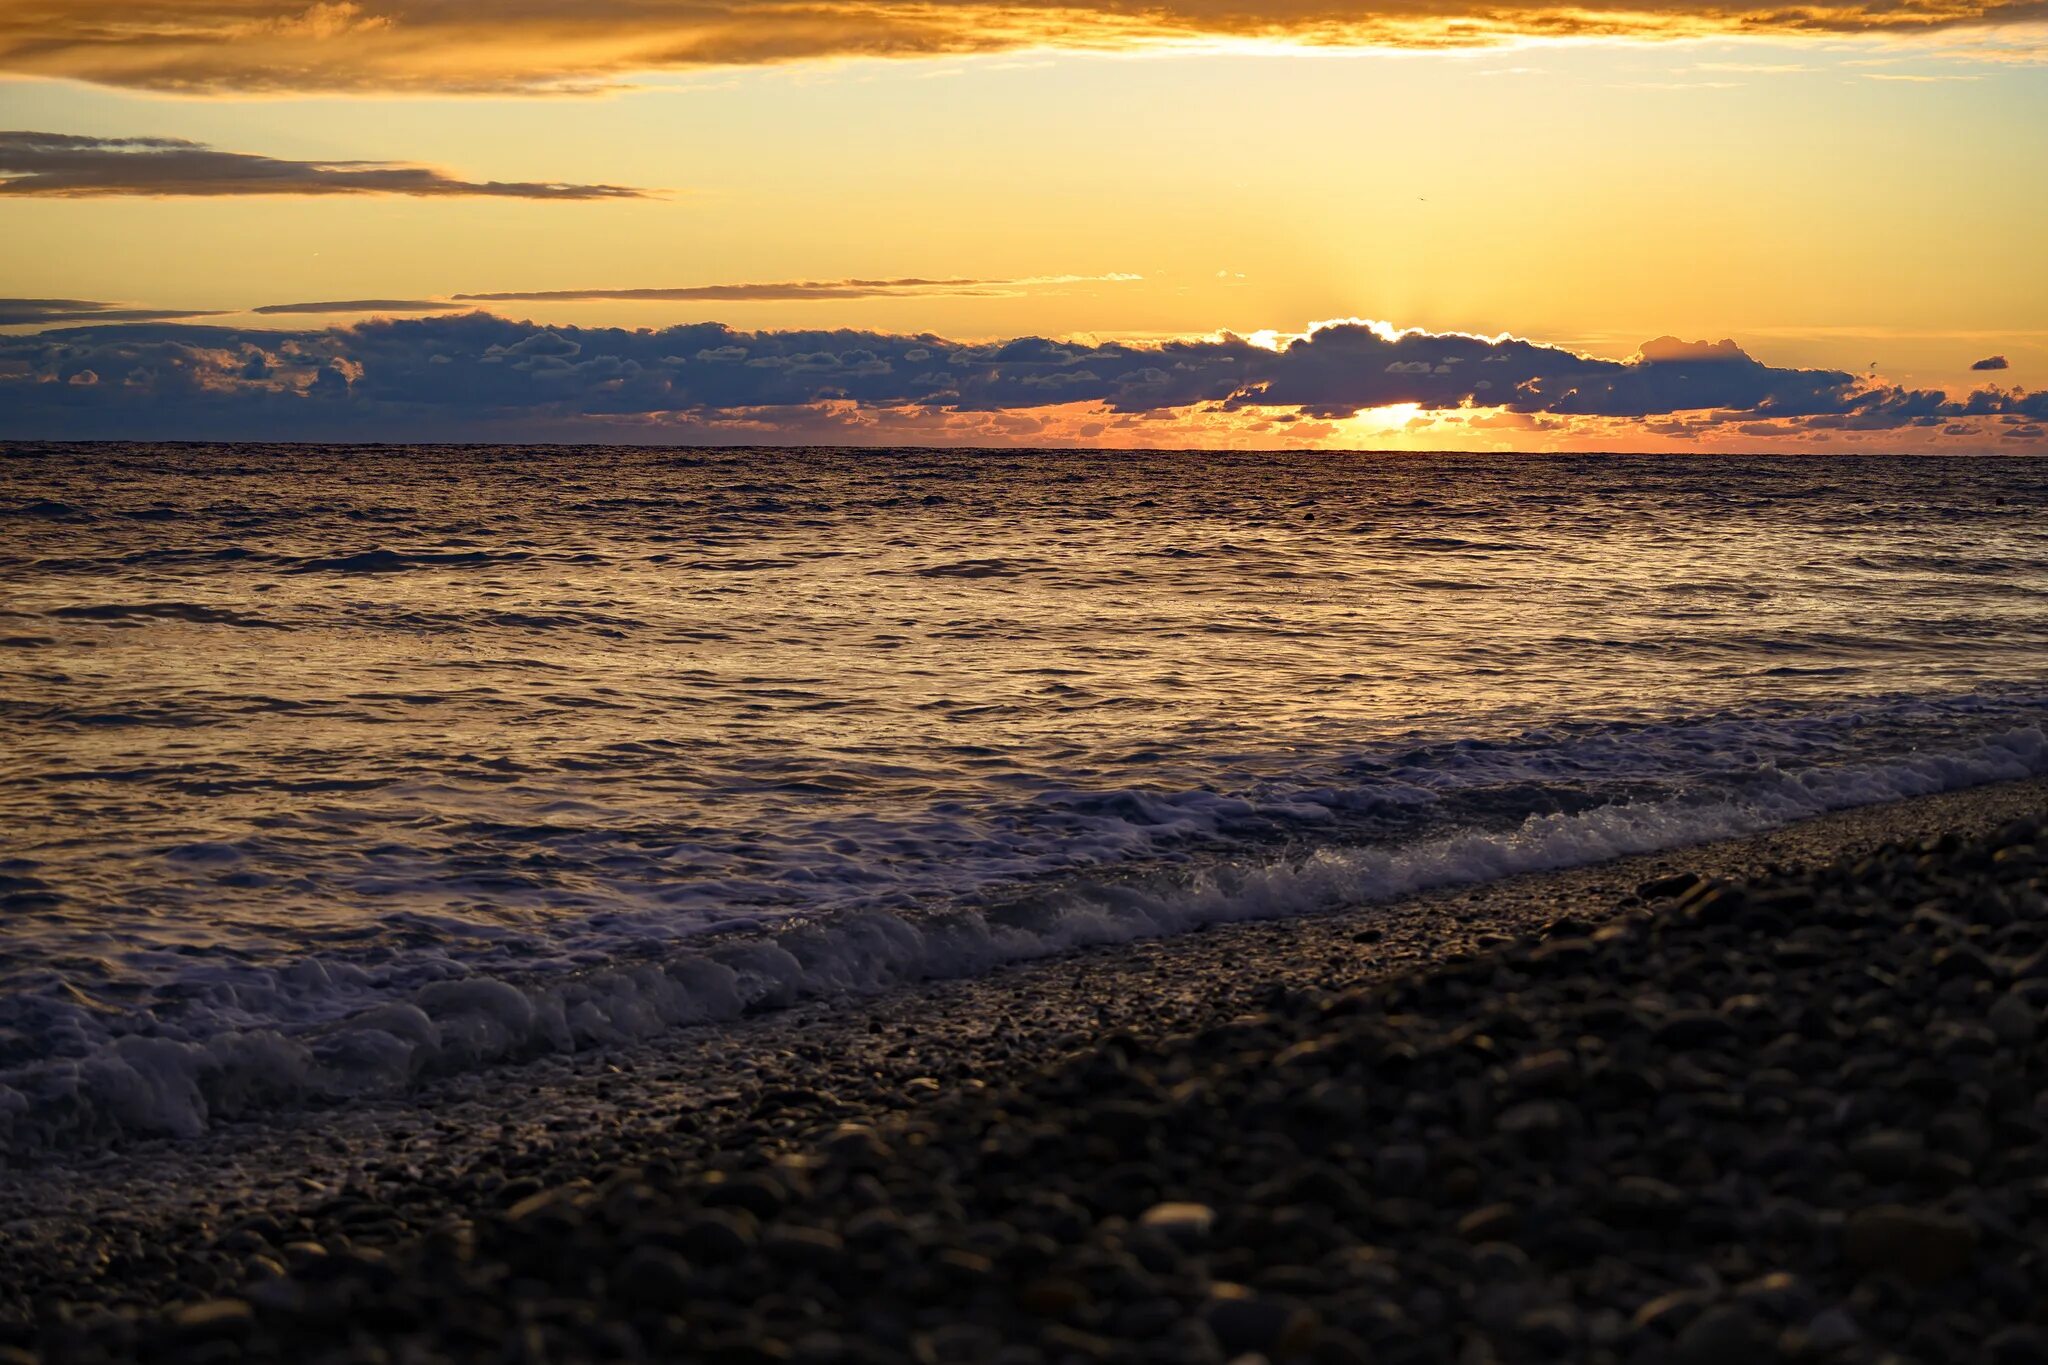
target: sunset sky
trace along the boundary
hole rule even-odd
[[[2039,3],[1824,4],[1754,11],[1678,1],[1503,8],[1453,1],[1112,4],[383,0],[314,4],[245,0],[0,0],[0,272],[0,437],[992,442],[1405,448],[2048,451],[2048,11]]]

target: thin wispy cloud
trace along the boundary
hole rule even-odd
[[[1720,0],[1632,0],[1628,5],[1588,5],[1572,0],[1377,0],[1271,0],[1258,6],[1227,0],[918,0],[882,6],[859,0],[530,0],[515,6],[458,5],[436,0],[12,0],[0,13],[0,71],[178,92],[411,90],[584,92],[613,85],[635,73],[849,58],[938,58],[1047,49],[1124,51],[1151,46],[1258,42],[1319,49],[1479,47],[1530,38],[1643,38],[1904,36],[1985,30],[2042,18],[2042,0],[1925,0],[1907,7],[1878,0],[1836,0],[1763,8]]]
[[[367,195],[434,197],[484,197],[575,201],[649,198],[648,190],[620,186],[549,182],[470,181],[432,167],[404,162],[352,160],[293,160],[221,150],[187,139],[147,136],[113,138],[18,130],[0,132],[0,195],[77,198],[130,196]]]
[[[72,323],[177,320],[243,314],[268,317],[420,314],[471,311],[481,304],[515,302],[542,303],[825,302],[899,298],[1007,298],[1086,284],[1118,284],[1142,281],[1140,274],[1115,273],[1004,278],[937,278],[859,279],[723,284],[668,287],[509,291],[457,294],[428,298],[368,298],[282,302],[246,308],[179,310],[71,299],[0,299],[0,326],[18,327]]]
[[[849,300],[900,297],[999,297],[1078,284],[1138,282],[1142,276],[1119,273],[1093,276],[1069,275],[1002,279],[950,278],[847,279],[832,281],[794,281],[659,287],[604,288],[458,293],[449,297],[460,302],[764,302]]]
[[[358,299],[353,300],[317,301],[266,305],[247,310],[253,314],[267,316],[324,315],[340,315],[386,313],[425,313],[463,310],[467,305],[443,300]]]
[[[0,327],[35,326],[85,322],[111,323],[116,322],[180,320],[216,316],[219,310],[175,310],[75,299],[23,298],[0,298]]]

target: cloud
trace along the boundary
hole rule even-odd
[[[220,151],[189,140],[163,137],[110,138],[29,131],[0,131],[0,196],[91,197],[128,196],[333,195],[477,196],[550,200],[595,200],[645,198],[648,192],[628,187],[557,183],[466,181],[430,167],[400,162],[283,160],[254,154]]]
[[[1750,359],[1731,338],[1717,342],[1695,341],[1689,342],[1667,335],[1644,342],[1637,355],[1645,362],[1664,364],[1681,363],[1706,364],[1722,363],[1739,364]]]
[[[218,315],[217,311],[157,309],[127,306],[89,300],[0,298],[0,327],[23,326],[41,326],[72,322],[122,322],[190,319]]]
[[[544,430],[559,439],[617,439],[622,431],[659,435],[735,424],[766,439],[847,421],[967,422],[984,431],[1058,410],[1110,421],[1211,413],[1218,422],[1333,422],[1369,409],[1402,408],[1461,420],[1493,414],[1543,423],[1623,422],[1683,440],[1740,424],[1773,424],[1788,433],[1908,431],[1956,422],[2048,420],[2048,394],[1985,389],[1963,397],[1882,385],[1844,371],[1772,368],[1727,342],[1654,341],[1621,362],[1514,337],[1404,331],[1362,320],[1330,323],[1265,344],[1232,334],[1141,344],[1028,336],[982,343],[861,330],[743,331],[713,323],[642,329],[552,326],[472,312],[302,331],[172,324],[82,327],[0,339],[0,435],[284,439],[483,439]]]
[[[1094,276],[1051,276],[996,279],[951,278],[849,279],[834,281],[797,281],[644,288],[604,288],[464,293],[433,299],[360,299],[272,304],[246,310],[254,315],[269,316],[459,312],[483,302],[807,302],[896,298],[964,297],[989,298],[1011,297],[1042,289],[1081,283],[1119,283],[1141,280],[1139,275],[1118,273]],[[216,315],[139,312],[129,315],[136,320]],[[92,314],[58,316],[49,321],[91,321]]]
[[[1141,280],[1139,275],[1119,273],[1095,276],[1052,276],[1006,279],[951,278],[851,279],[832,281],[796,281],[647,288],[606,288],[454,294],[452,299],[465,302],[553,302],[620,301],[630,302],[729,301],[757,302],[850,300],[886,297],[998,297],[1048,287],[1085,283],[1119,283]]]
[[[1994,355],[1974,362],[1970,368],[1974,371],[2002,371],[2009,368],[2009,363],[2005,355]]]
[[[319,301],[266,305],[249,310],[252,314],[269,316],[386,313],[415,313],[461,311],[464,305],[443,300],[408,300],[363,299],[355,300]]]
[[[1280,42],[1322,47],[1460,48],[1537,38],[1910,35],[2013,24],[2043,17],[2043,0],[1813,0],[1797,5],[1760,6],[1725,0],[1283,0],[859,0],[527,0],[502,6],[431,0],[12,0],[0,12],[0,72],[177,92],[418,90],[582,92],[616,83],[628,73],[842,58],[930,58],[1034,49],[1105,50],[1217,40]]]

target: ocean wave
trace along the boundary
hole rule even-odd
[[[524,551],[497,551],[401,552],[382,547],[349,554],[305,559],[284,571],[291,573],[332,573],[357,574],[395,573],[424,568],[471,568],[502,564],[516,564],[534,557]]]
[[[1046,571],[1049,566],[1039,561],[1008,560],[1000,558],[980,558],[930,565],[912,570],[914,576],[926,578],[948,578],[972,580],[999,578],[1013,578]]]
[[[446,977],[390,995],[359,965],[311,959],[209,987],[222,1027],[208,1037],[93,1036],[111,1008],[79,991],[67,1015],[40,1024],[68,1040],[70,1055],[0,1070],[0,1150],[24,1151],[141,1135],[197,1136],[216,1121],[299,1104],[398,1094],[434,1076],[541,1055],[629,1042],[807,999],[871,993],[904,983],[976,975],[1000,966],[1081,948],[1177,934],[1218,923],[1305,915],[1526,873],[1563,869],[1757,832],[1827,811],[2048,773],[2048,738],[2038,726],[1996,732],[1957,750],[1912,752],[1868,763],[1762,764],[1720,795],[1616,800],[1376,843],[1323,842],[1121,878],[1083,877],[1030,888],[998,901],[918,912],[852,911],[763,933],[718,934],[698,944],[616,955],[605,965],[521,976],[466,972],[446,961]],[[1154,826],[1186,824],[1185,810],[1174,803],[1072,794],[1050,799],[1112,810],[1118,818]],[[297,1029],[280,1022],[316,998],[349,1006],[344,1016]],[[193,846],[183,856],[231,861],[234,849]],[[1434,756],[1484,755],[1485,746],[1447,746]]]
[[[138,620],[179,621],[196,624],[221,624],[260,629],[285,629],[284,624],[224,608],[185,602],[95,604],[54,608],[49,615],[61,619],[119,622]]]

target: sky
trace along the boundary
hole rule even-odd
[[[1406,449],[2048,452],[2048,4],[1961,0],[1744,10],[1682,0],[1500,7],[1459,0],[879,4],[866,0],[359,0],[0,0],[0,437],[1052,444]]]

